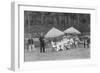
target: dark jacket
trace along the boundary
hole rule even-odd
[[[40,40],[40,44],[45,45],[44,38],[42,35],[39,39]]]

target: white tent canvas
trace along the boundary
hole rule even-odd
[[[82,33],[73,27],[71,27],[67,29],[63,32],[65,33],[76,34],[80,34]]]
[[[45,36],[45,38],[51,38],[60,36],[64,34],[65,33],[61,31],[56,28],[53,27],[51,30],[49,30]]]

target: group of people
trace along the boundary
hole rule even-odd
[[[51,41],[52,49],[57,51],[62,50],[67,50],[71,48],[72,46],[77,47],[78,47],[79,43],[79,41],[80,41],[78,37],[76,38],[71,38],[64,36],[62,40],[58,41],[57,40],[55,41]],[[43,33],[41,33],[39,38],[40,46],[40,53],[44,52],[43,53],[45,52],[45,46],[46,46],[44,37]],[[35,47],[34,42],[31,36],[30,37],[28,40],[28,48],[31,52],[31,50],[36,50]],[[90,44],[88,44],[89,42],[90,41],[86,41],[83,43],[84,47],[84,48],[88,45]],[[86,44],[86,42],[87,42],[87,43]]]
[[[27,47],[28,50],[30,51],[35,50],[35,47],[34,42],[31,36],[30,36],[28,40]]]
[[[42,32],[40,35],[39,42],[40,40],[40,53],[45,52],[45,42],[44,37]],[[36,49],[34,43],[34,42],[31,36],[30,36],[28,40],[28,45],[27,43],[28,47],[28,50],[31,51],[33,50],[34,52]]]
[[[51,41],[52,47],[54,49],[57,51],[62,50],[67,50],[71,48],[71,46],[76,46],[74,47],[78,46],[78,40],[74,40],[73,38],[67,38],[65,35],[62,40],[54,42],[55,41]]]

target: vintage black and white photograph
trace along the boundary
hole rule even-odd
[[[38,11],[31,11],[25,10],[24,13],[24,60],[25,62],[40,61],[57,60],[65,60],[82,59],[89,59],[91,57],[90,52],[91,48],[90,35],[91,37],[90,32],[91,18],[91,14],[87,13],[80,13],[62,12],[56,12]]]

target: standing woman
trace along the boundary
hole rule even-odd
[[[33,40],[31,36],[30,36],[28,40],[28,47],[29,51],[32,51],[33,47]]]

